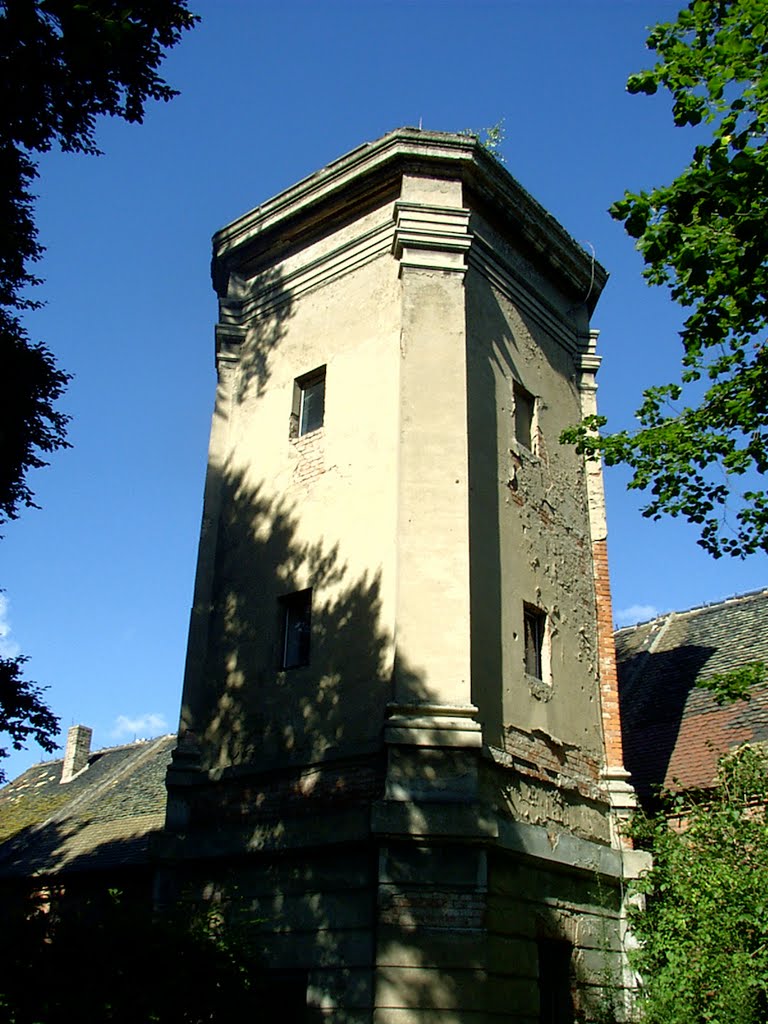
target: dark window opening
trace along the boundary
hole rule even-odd
[[[543,679],[543,656],[546,619],[545,613],[532,605],[524,604],[524,651],[525,673],[538,679]]]
[[[564,940],[540,939],[538,943],[539,1024],[575,1024],[575,1011],[572,987],[572,944]]]
[[[322,427],[324,422],[325,390],[325,366],[296,379],[294,383],[294,391],[290,433],[290,437],[301,437]]]
[[[289,669],[308,665],[310,656],[311,622],[311,588],[280,598],[282,613],[282,642],[280,664],[281,669]]]
[[[535,397],[516,381],[513,386],[514,404],[515,438],[519,444],[533,452],[533,426],[535,406]]]

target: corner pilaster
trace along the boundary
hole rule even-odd
[[[601,777],[608,794],[611,810],[611,836],[614,847],[628,846],[630,841],[622,834],[622,824],[631,814],[636,804],[635,793],[623,764],[623,749],[613,626],[612,604],[607,549],[607,528],[602,463],[601,459],[590,459],[585,464],[592,550],[592,559],[596,597],[598,660],[605,763]],[[581,410],[584,417],[597,413],[597,374],[601,361],[596,352],[599,331],[592,329],[585,341],[580,360],[580,378]]]
[[[469,232],[469,210],[398,200],[395,204],[395,228],[393,244],[393,251],[400,264],[400,275],[407,268],[440,271],[459,274],[463,280],[466,269],[466,257],[472,242]]]
[[[466,342],[466,315],[463,283],[471,241],[468,210],[457,204],[461,193],[416,195],[420,182],[404,182],[405,198],[395,204],[394,256],[399,260],[402,307],[400,376],[397,593],[396,608],[394,698],[399,705],[457,708],[471,705],[470,676],[469,535]],[[434,628],[441,622],[450,623],[450,629]]]
[[[221,301],[222,319],[215,327],[217,387],[211,428],[194,593],[191,611],[185,669],[184,692],[188,696],[181,713],[177,745],[173,752],[169,775],[177,785],[194,776],[199,769],[200,757],[198,726],[189,708],[197,702],[188,697],[200,693],[205,684],[205,667],[208,648],[213,586],[225,470],[228,458],[229,438],[241,351],[246,332],[244,327],[227,319],[227,304]],[[186,803],[178,794],[182,791],[172,789],[167,808],[168,827],[184,827],[188,814]]]

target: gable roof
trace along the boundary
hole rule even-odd
[[[63,759],[36,764],[0,791],[0,877],[35,876],[140,866],[148,863],[151,836],[163,828],[166,802],[165,775],[176,740],[175,734],[98,751],[90,755],[87,768],[66,784],[60,783]]]
[[[768,741],[768,682],[753,688],[749,698],[720,708],[710,692],[695,687],[697,682],[755,661],[768,662],[768,589],[732,597],[715,604],[666,614],[645,623],[618,630],[615,634],[625,765],[641,799],[647,799],[662,786],[669,789],[710,787],[714,782],[719,756],[742,743]]]

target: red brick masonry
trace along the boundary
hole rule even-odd
[[[597,613],[598,653],[599,672],[606,764],[609,768],[623,766],[623,752],[614,637],[611,595],[606,540],[593,542],[593,558]]]

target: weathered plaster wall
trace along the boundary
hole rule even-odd
[[[482,634],[472,638],[478,657],[477,699],[485,712],[501,701],[502,714],[491,717],[497,736],[506,724],[542,730],[566,742],[597,750],[601,747],[595,680],[597,649],[587,499],[582,461],[571,448],[558,445],[560,430],[578,420],[580,412],[572,357],[530,317],[523,316],[510,299],[472,270],[467,280],[470,417],[470,456],[472,468],[473,541],[486,568],[492,569],[495,560],[496,594],[490,596],[494,615],[500,624],[497,636],[488,641]],[[550,633],[549,669],[540,688],[524,677],[523,601],[546,611]],[[514,439],[513,380],[519,381],[537,400],[535,452],[528,451]],[[479,571],[473,579],[481,601],[484,582]],[[494,662],[481,652],[496,649]]]
[[[255,765],[314,760],[334,750],[357,751],[379,742],[385,702],[389,699],[393,656],[400,302],[396,266],[384,255],[350,269],[341,277],[332,277],[297,300],[284,283],[381,224],[392,224],[389,206],[326,239],[320,239],[271,273],[265,303],[263,276],[241,284],[247,329],[227,401],[217,408],[227,440],[221,459],[223,498],[215,545],[215,565],[207,659],[198,684],[185,698],[211,767],[247,761]],[[312,664],[278,672],[281,626],[278,598],[312,586]],[[321,429],[297,439],[288,437],[295,378],[324,365],[326,369],[325,418]]]
[[[271,983],[284,989],[285,997],[280,1010],[283,1020],[327,1021],[342,1024],[370,1024],[374,1002],[375,892],[376,860],[368,846],[350,846],[312,855],[260,855],[239,864],[236,873],[209,864],[204,871],[191,867],[173,893],[174,898],[204,905],[219,913],[229,928],[241,929],[254,953],[254,970],[270,970]]]
[[[517,998],[512,1006],[507,1005],[505,1019],[520,1024],[537,1024],[540,1019],[538,998],[539,942],[548,939],[566,941],[572,945],[573,993],[577,1020],[624,1020],[627,1006],[627,980],[621,946],[622,920],[620,891],[597,874],[566,874],[550,872],[511,858],[491,856],[489,860],[488,933],[488,965],[491,976],[516,985]]]
[[[474,214],[472,227],[489,246],[480,249],[467,276],[468,422],[470,462],[470,503],[472,642],[472,693],[483,723],[485,741],[493,749],[498,789],[490,799],[503,812],[535,822],[549,821],[591,837],[606,838],[604,795],[598,789],[599,772],[603,764],[595,604],[588,502],[583,463],[571,448],[559,445],[560,430],[581,418],[580,397],[577,385],[578,316],[571,300],[542,282],[536,270]],[[547,619],[542,680],[525,674],[523,608],[525,603],[545,611]],[[532,451],[515,438],[513,382],[521,384],[536,399]]]
[[[394,254],[398,262],[401,287],[400,383],[398,482],[397,648],[395,695],[400,704],[417,701],[466,706],[470,703],[468,501],[466,418],[466,355],[463,281],[466,249],[471,241],[466,231],[468,212],[463,207],[460,180],[405,172],[397,205]],[[421,692],[414,688],[411,677],[415,670],[421,677]]]

